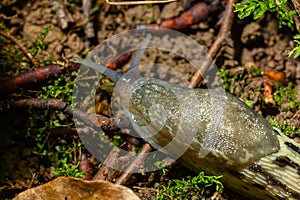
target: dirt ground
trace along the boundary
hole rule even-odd
[[[117,6],[106,4],[100,0],[93,3],[94,10],[89,19],[95,29],[95,36],[88,39],[85,28],[86,20],[83,14],[82,2],[78,0],[68,1],[56,1],[43,0],[39,1],[13,1],[9,3],[5,1],[1,7],[1,28],[15,37],[28,47],[32,45],[47,25],[53,27],[45,39],[46,49],[37,54],[36,58],[45,62],[41,64],[45,66],[51,62],[71,62],[73,57],[85,58],[89,49],[91,50],[103,41],[112,36],[140,24],[161,24],[164,20],[179,16],[183,11],[182,2],[178,2],[156,5]],[[287,105],[285,101],[281,106],[275,105],[268,105],[264,103],[264,82],[267,78],[263,76],[254,76],[250,71],[251,66],[255,69],[260,69],[264,71],[276,71],[285,73],[286,78],[282,85],[287,86],[289,82],[293,82],[293,88],[300,96],[300,71],[299,60],[288,57],[287,50],[292,49],[294,45],[292,41],[293,33],[287,28],[279,29],[276,18],[270,14],[266,14],[255,22],[250,17],[244,20],[234,19],[231,35],[225,42],[218,53],[215,63],[218,69],[229,70],[226,81],[231,87],[225,89],[244,100],[252,100],[253,109],[267,119],[275,119],[280,124],[285,120],[291,127],[300,128],[300,114],[297,109],[285,110]],[[0,113],[2,128],[1,134],[4,138],[1,150],[1,172],[9,173],[1,176],[5,177],[1,182],[0,199],[9,199],[23,190],[37,186],[47,182],[54,178],[52,173],[53,167],[49,161],[32,150],[32,141],[27,141],[25,135],[26,129],[30,117],[26,110],[11,111],[5,110]],[[206,20],[179,31],[195,40],[207,50],[211,47],[217,36],[222,19],[221,12],[224,8],[224,2],[218,2],[214,13],[210,14]],[[176,55],[172,55],[166,52],[147,49],[140,63],[162,63],[175,68],[182,75],[184,80],[188,83],[195,71],[188,62]],[[135,186],[151,189],[134,189],[144,199],[155,199],[156,192],[152,189],[162,180],[156,181],[158,174],[143,176],[138,175],[130,180],[129,188]],[[8,78],[30,70],[28,62],[23,65],[19,63],[20,68],[14,67],[14,62],[5,60],[9,57],[1,57],[1,79]],[[60,144],[79,140],[75,130],[70,128],[54,131],[59,135],[50,137],[49,140],[60,140]],[[111,116],[110,104],[111,86],[106,91],[98,95],[100,108],[99,115]],[[1,39],[1,49],[16,55],[19,49],[14,43]],[[171,172],[170,177],[183,177],[194,172],[186,171],[178,173]],[[162,68],[157,74],[162,79],[170,73],[169,69]],[[41,87],[30,89],[27,96],[36,97]],[[225,190],[221,199],[232,199],[232,192]],[[64,5],[65,16],[63,21],[59,14],[60,5]],[[98,161],[92,158],[95,173],[98,169]],[[124,67],[116,69],[124,73],[128,67],[127,63]],[[149,76],[156,76],[149,70],[144,72]],[[178,165],[170,170],[181,170],[182,166]],[[24,90],[21,94],[15,93],[11,96],[24,96]],[[298,135],[291,135],[296,141],[300,141]],[[188,49],[192,55],[199,50]],[[150,181],[152,177],[156,177],[155,181]],[[16,134],[16,129],[23,134]],[[12,141],[13,145],[7,141]],[[173,82],[182,82],[177,80]]]

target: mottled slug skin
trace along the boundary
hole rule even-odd
[[[223,175],[222,180],[226,186],[249,198],[256,199],[300,199],[300,145],[273,128],[268,122],[237,98],[224,92],[210,89],[189,89],[159,80],[148,78],[136,80],[131,88],[130,96],[131,104],[129,108],[130,118],[140,127],[139,131],[147,141],[155,148],[160,149],[171,142],[173,145],[164,152],[175,156],[180,155],[181,147],[188,148],[178,160],[185,166],[195,171],[203,171],[212,175]],[[145,137],[151,131],[152,137]],[[159,133],[153,135],[153,129]]]

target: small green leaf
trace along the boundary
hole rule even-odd
[[[294,39],[297,39],[295,40],[300,39],[300,34],[297,34],[294,36]]]
[[[238,4],[234,4],[235,9],[234,12],[239,12],[244,10],[247,6],[247,5],[240,3],[236,3]]]
[[[255,9],[254,14],[254,18],[255,20],[262,16],[265,12],[266,12],[267,8],[266,4],[264,2],[260,2],[259,5],[259,7]]]

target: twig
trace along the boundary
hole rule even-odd
[[[80,64],[70,64],[70,66],[66,67],[60,66],[62,65],[54,64],[56,65],[51,65],[41,68],[36,69],[36,70],[19,75],[7,80],[2,80],[0,84],[0,93],[1,95],[5,94],[10,93],[22,87],[26,86],[30,84],[44,81],[54,77],[60,76],[59,75],[68,71],[70,72],[79,70]]]
[[[147,143],[145,143],[141,151],[130,165],[116,182],[116,184],[124,185],[128,180],[132,174],[133,173],[134,173],[139,166],[143,163],[146,158],[148,154],[152,149],[151,146]]]
[[[175,0],[162,0],[146,1],[128,1],[118,2],[114,2],[107,0],[106,1],[106,3],[112,5],[132,5],[147,4],[165,3],[167,3],[177,1]]]
[[[89,126],[92,126],[93,128],[100,127],[105,131],[114,131],[119,129],[118,124],[123,121],[123,123],[127,121],[122,118],[107,118],[103,116],[99,115],[91,114],[87,114],[77,109],[72,110],[64,101],[57,99],[22,99],[24,100],[19,100],[13,103],[12,106],[14,108],[26,108],[49,109],[62,111],[62,112],[73,116],[80,120]],[[116,165],[117,165],[119,161],[118,156],[121,149],[115,146],[106,159],[102,167],[93,178],[93,180],[107,180],[111,181],[118,175],[119,171],[110,167]],[[137,157],[134,162],[136,166],[129,166],[127,170],[126,177],[124,177],[120,180],[123,182],[130,177],[130,172],[134,171],[137,166],[145,159],[146,153],[151,151],[150,145],[146,144],[143,148],[141,152]]]
[[[184,29],[189,27],[193,24],[206,20],[209,15],[209,10],[207,4],[203,2],[199,2],[184,12],[178,17],[177,17],[170,19],[165,20],[161,23],[160,27],[162,28],[173,29],[177,30]]]
[[[59,1],[56,1],[57,5],[58,3],[58,8],[57,12],[58,18],[60,22],[61,27],[62,29],[66,29],[68,26],[68,21],[66,19],[66,14],[64,8],[63,2]]]
[[[114,70],[123,66],[127,63],[128,63],[132,56],[133,52],[134,51],[130,51],[123,53],[114,59],[112,60],[114,61],[108,62],[104,65],[111,69]]]
[[[111,151],[109,155],[107,157],[103,164],[103,165],[96,174],[93,178],[93,180],[103,180],[112,181],[112,180],[117,172],[118,171],[110,167],[115,165],[118,160],[118,156],[120,152],[120,148],[116,147],[114,147]]]
[[[95,38],[95,31],[93,25],[93,23],[89,20],[91,11],[92,9],[92,0],[83,0],[82,5],[83,12],[84,18],[85,20],[86,18],[87,22],[84,26],[84,30],[86,37],[85,46],[86,48],[90,48],[92,44],[91,45],[91,40]]]
[[[26,86],[33,83],[36,83],[48,80],[54,77],[58,77],[60,74],[68,72],[77,71],[80,67],[82,63],[78,62],[79,63],[70,63],[68,67],[63,66],[58,64],[49,65],[45,67],[36,69],[36,70],[29,72],[13,77],[13,78],[0,81],[0,95],[8,94],[9,93],[13,92],[18,89]],[[132,53],[133,52],[128,52],[123,55],[123,54],[119,57],[118,57],[111,62],[106,64],[109,67],[113,66],[115,68],[116,68],[122,65],[130,60]],[[123,74],[119,74],[120,77]],[[107,71],[109,70],[105,70],[105,72]],[[117,73],[111,72],[115,74]]]
[[[292,116],[291,120],[292,119],[296,118],[296,117],[300,112],[300,110],[299,110]]]
[[[2,30],[0,30],[0,35],[10,40],[16,44],[22,51],[25,55],[30,61],[34,66],[38,66],[39,64],[37,60],[31,55],[26,47],[19,41],[13,36],[6,33]]]
[[[80,164],[78,168],[79,173],[80,172],[84,172],[86,173],[84,177],[83,176],[83,180],[90,180],[92,179],[93,167],[90,161],[87,159],[86,154],[83,153],[81,156]]]
[[[105,131],[109,131],[118,130],[119,128],[116,121],[122,120],[120,118],[116,119],[117,118],[108,118],[100,115],[92,114],[87,114],[81,111],[82,110],[74,109],[72,110],[67,104],[67,103],[61,100],[57,99],[23,99],[17,101],[12,104],[13,107],[22,108],[26,108],[31,107],[29,108],[45,109],[49,109],[62,111],[62,112],[73,116],[90,126],[94,127],[95,128],[100,127]]]
[[[68,23],[75,23],[76,20],[75,19],[71,13],[70,12],[67,6],[67,4],[65,0],[62,5],[63,5],[63,8],[66,14],[66,18]]]
[[[220,28],[220,30],[215,41],[212,45],[201,66],[199,70],[195,73],[190,82],[189,87],[191,88],[195,88],[201,80],[206,71],[210,68],[212,61],[215,57],[221,47],[230,34],[230,32],[233,22],[234,14],[233,9],[234,9],[233,5],[238,1],[236,0],[228,0],[223,16],[223,22]]]

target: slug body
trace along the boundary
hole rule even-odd
[[[300,199],[300,145],[295,142],[270,125],[268,121],[256,113],[236,97],[221,91],[209,89],[190,89],[159,80],[148,78],[135,80],[131,88],[130,95],[130,105],[127,113],[134,123],[138,126],[143,137],[155,148],[160,149],[172,143],[170,147],[164,149],[166,153],[177,156],[182,149],[186,149],[179,160],[183,165],[197,172],[202,171],[212,175],[223,175],[222,181],[230,188],[249,198],[258,199]],[[150,131],[152,136],[145,137]],[[158,131],[153,135],[153,130]]]

